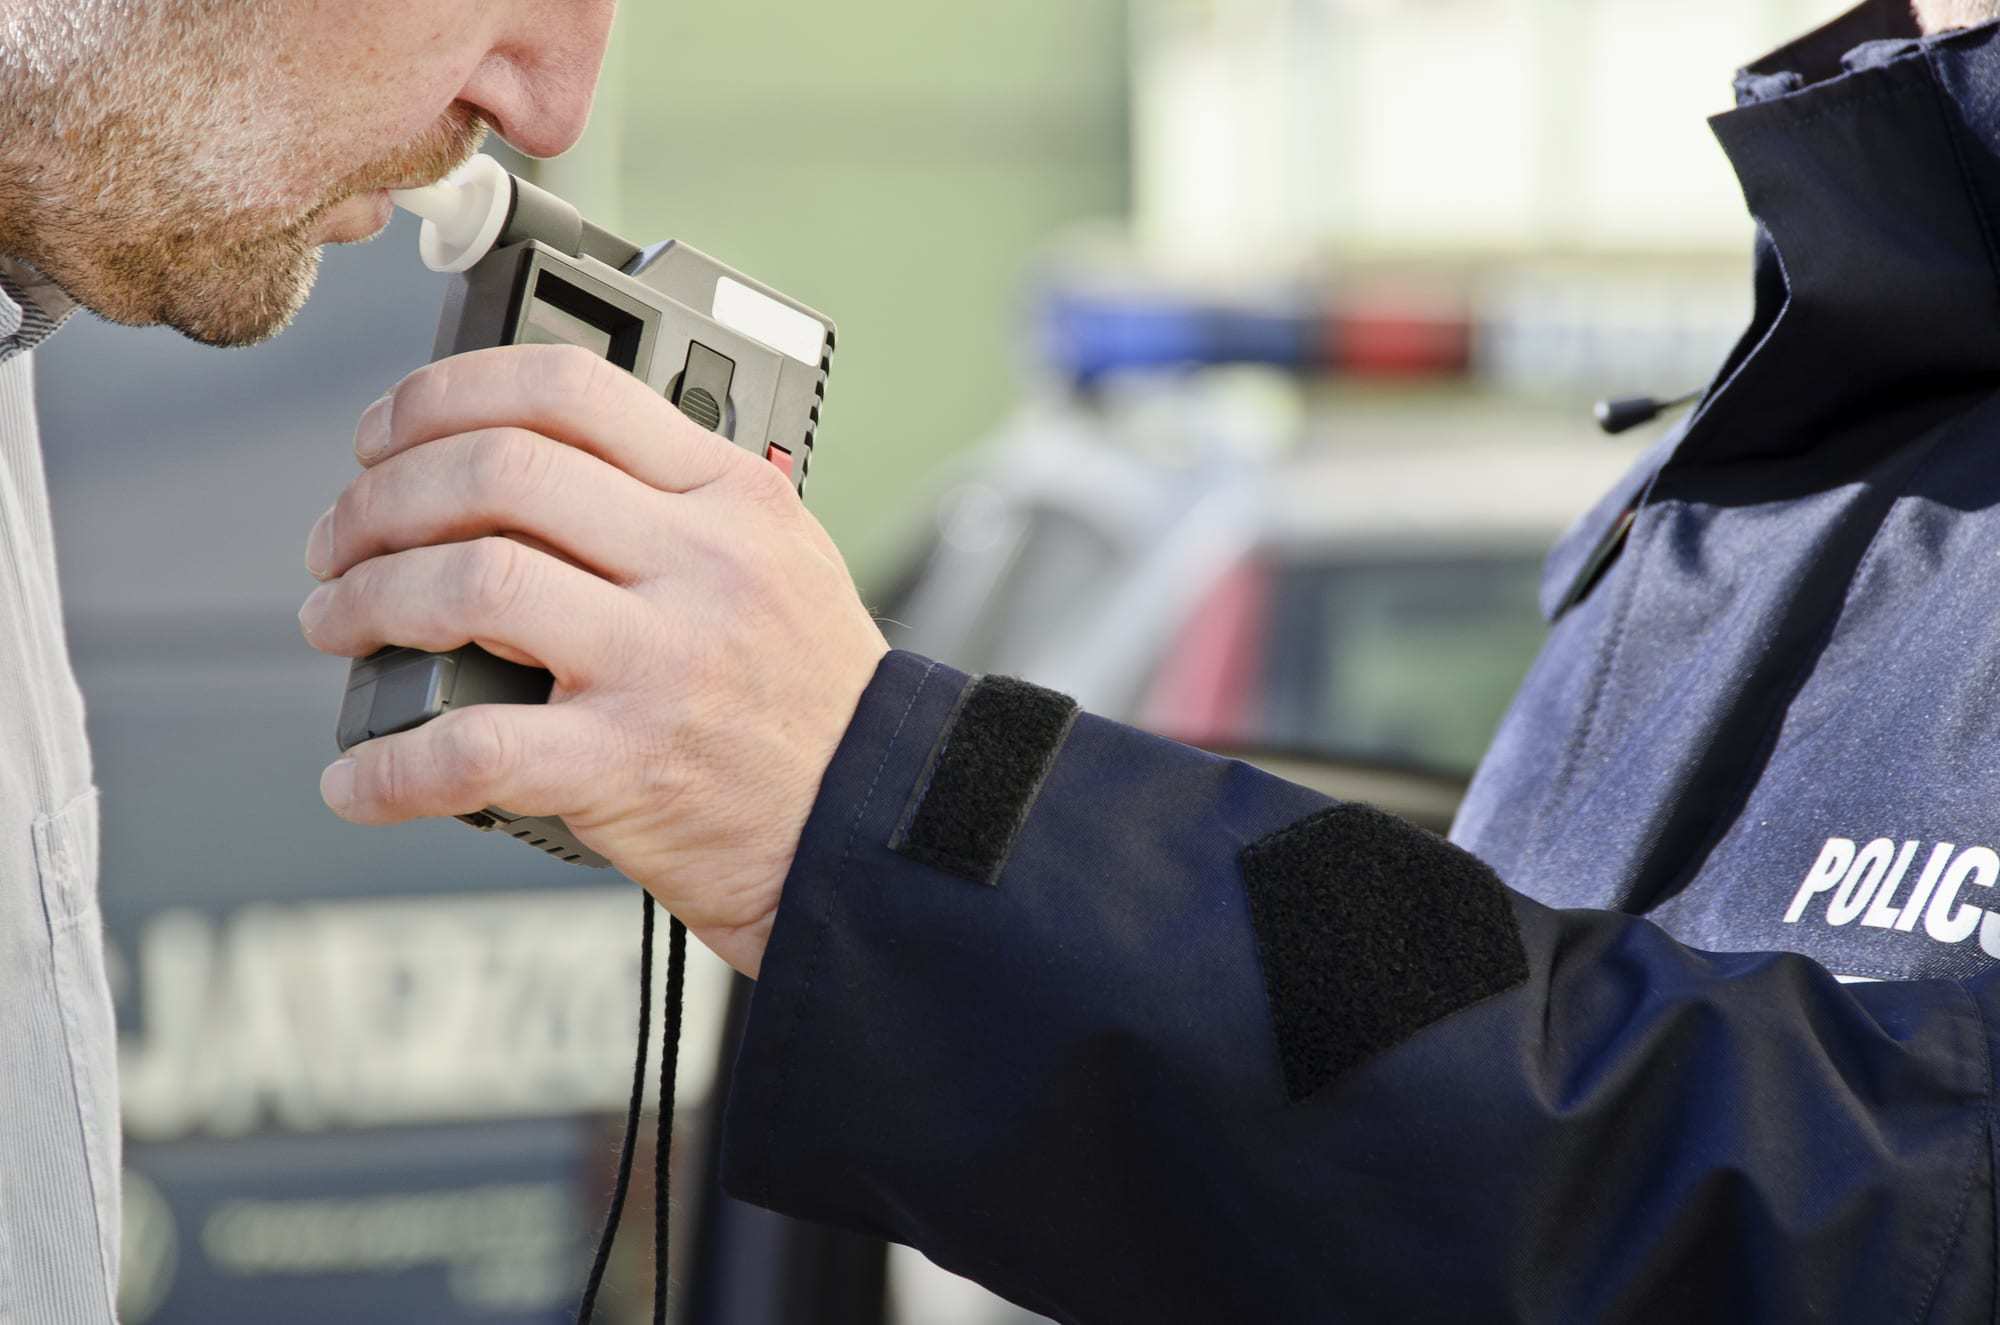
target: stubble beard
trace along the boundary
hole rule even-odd
[[[330,87],[313,117],[285,109],[315,102],[287,83],[310,75],[263,65],[258,55],[281,48],[261,28],[281,7],[224,0],[152,0],[114,7],[105,0],[28,0],[26,25],[0,28],[0,184],[0,253],[28,261],[84,306],[117,323],[168,326],[205,345],[246,347],[282,332],[302,308],[318,274],[321,223],[341,201],[382,188],[437,179],[472,154],[483,140],[486,124],[472,109],[457,104],[423,136],[384,157],[339,175],[336,148],[346,112],[364,114]]]

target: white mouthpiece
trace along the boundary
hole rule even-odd
[[[420,254],[427,267],[439,273],[463,273],[484,258],[498,241],[512,205],[513,179],[492,156],[476,155],[438,184],[411,190],[391,191],[394,204],[425,219],[420,234]]]

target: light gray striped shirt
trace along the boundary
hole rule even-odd
[[[0,260],[0,1325],[100,1325],[113,1320],[119,1229],[120,1144],[113,1017],[106,979],[97,887],[98,811],[81,701],[69,662],[60,607],[48,497],[36,423],[30,351],[70,313],[71,302],[30,269]]]

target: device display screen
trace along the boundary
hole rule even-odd
[[[610,358],[613,338],[610,333],[540,298],[531,301],[520,340],[527,344],[578,345],[601,357]]]
[[[544,270],[537,275],[526,304],[518,338],[521,344],[577,345],[628,370],[634,370],[644,328],[641,320],[552,272]]]

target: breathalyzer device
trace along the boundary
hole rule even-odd
[[[565,344],[583,347],[637,376],[700,425],[779,466],[802,493],[821,414],[837,331],[826,317],[686,245],[671,241],[643,249],[586,221],[563,200],[512,176],[493,158],[481,154],[436,186],[391,194],[397,205],[424,218],[419,252],[430,269],[451,275],[433,358],[440,359],[479,349],[516,344]],[[519,666],[469,645],[442,655],[393,646],[352,664],[338,723],[337,741],[342,752],[364,741],[411,730],[453,709],[481,703],[546,704],[555,678],[545,670]],[[570,863],[601,868],[609,863],[581,843],[558,817],[529,818],[493,806],[461,820],[484,831],[500,831]]]

